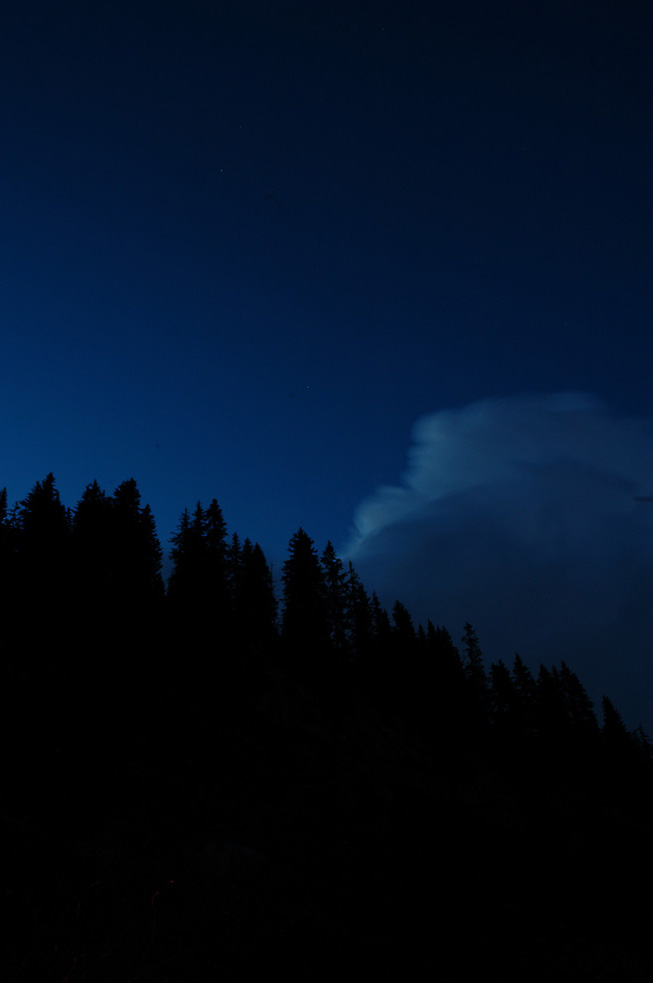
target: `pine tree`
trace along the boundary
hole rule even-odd
[[[210,606],[217,639],[228,646],[231,644],[231,636],[233,628],[231,603],[227,564],[227,526],[220,506],[214,497],[206,510],[204,518],[207,564],[206,578],[210,597]]]
[[[119,484],[113,495],[113,521],[117,567],[113,587],[117,601],[133,610],[147,604],[159,602],[163,599],[163,583],[161,578],[162,550],[156,534],[154,519],[149,505],[141,506],[141,496],[135,480],[131,478]]]
[[[530,670],[523,661],[519,654],[515,654],[512,671],[512,676],[515,688],[524,706],[531,706],[534,704],[536,692],[536,682]]]
[[[460,688],[465,677],[463,665],[458,649],[454,644],[450,632],[443,626],[434,626],[430,619],[427,623],[427,639],[429,643],[433,667],[446,689],[450,686]]]
[[[464,632],[461,640],[464,648],[464,662],[465,674],[474,688],[479,691],[487,690],[488,680],[484,665],[482,652],[477,633],[470,623],[466,622],[464,626]]]
[[[612,702],[606,695],[602,697],[603,725],[601,729],[604,740],[613,746],[625,744],[629,742],[629,735],[626,727],[624,721]]]
[[[49,632],[65,618],[70,584],[71,568],[70,529],[65,508],[60,499],[53,474],[49,473],[43,481],[38,481],[24,500],[20,503],[15,522],[16,542],[16,574],[22,601],[23,616],[32,631],[47,626]]]
[[[271,573],[262,549],[258,543],[253,544],[247,537],[239,551],[239,570],[234,597],[235,638],[247,673],[259,674],[275,664],[277,646],[277,605]],[[250,679],[250,685],[257,681]]]
[[[220,576],[224,575],[227,546],[227,526],[221,508],[214,497],[205,512],[205,532],[207,544],[207,551],[213,565],[220,571]]]
[[[489,721],[490,709],[489,684],[484,665],[483,656],[477,633],[470,623],[466,622],[464,626],[464,632],[461,640],[463,645],[464,653],[464,668],[470,695],[474,708],[475,722],[473,726],[483,726]]]
[[[535,706],[536,731],[538,739],[551,750],[557,751],[563,747],[569,733],[569,716],[563,689],[558,671],[555,666],[550,669],[541,664],[537,679]]]
[[[438,741],[447,740],[447,746],[458,747],[468,739],[470,728],[469,721],[470,715],[468,686],[460,654],[448,630],[442,625],[435,626],[429,618],[426,630],[426,641],[425,682],[421,687],[428,699],[424,714],[424,727],[433,739]]]
[[[490,668],[492,721],[496,728],[501,730],[504,735],[509,731],[514,720],[517,697],[513,681],[510,672],[501,659],[497,663],[493,663]]]
[[[170,538],[171,545],[170,556],[173,563],[173,568],[168,581],[168,597],[171,604],[176,605],[184,599],[189,592],[189,580],[193,571],[192,552],[191,520],[189,511],[186,507],[180,517],[177,530]]]
[[[315,672],[323,670],[328,642],[328,626],[323,573],[313,541],[301,527],[290,540],[288,557],[284,563],[282,573],[283,594],[282,633],[286,654],[293,669],[303,675],[314,676]]]
[[[75,564],[77,577],[77,589],[83,596],[85,604],[97,604],[106,598],[106,591],[112,563],[113,539],[113,502],[95,480],[86,486],[81,498],[74,510],[72,520],[72,528]]]
[[[324,596],[327,624],[327,631],[334,659],[339,663],[345,663],[348,656],[348,603],[346,580],[342,561],[336,554],[332,544],[329,540],[321,558],[321,564],[324,586]]]
[[[345,585],[348,616],[348,637],[350,656],[353,662],[363,662],[368,658],[373,637],[373,616],[369,597],[360,579],[351,562],[349,562],[347,577]]]
[[[61,558],[61,551],[70,531],[67,520],[66,510],[60,499],[53,474],[49,473],[42,482],[38,481],[20,505],[19,521],[22,537],[21,550],[42,563],[56,565]]]
[[[387,612],[382,606],[375,591],[372,595],[371,603],[372,619],[375,641],[383,646],[389,643],[392,635],[392,629],[390,619]]]
[[[405,646],[413,647],[416,642],[416,633],[411,614],[403,603],[397,600],[393,607],[392,616],[394,623],[394,636],[400,640],[402,647]]]
[[[114,586],[120,567],[120,558],[117,554],[112,500],[95,480],[87,485],[72,514],[71,524],[72,528],[73,584],[71,595],[75,612],[71,627],[79,651],[87,651],[89,643],[92,639],[98,665],[105,665],[109,662],[115,641],[111,640],[112,630],[98,632],[98,625],[116,625],[115,594]]]
[[[598,723],[595,716],[592,702],[577,675],[571,671],[563,660],[560,666],[559,677],[568,717],[569,723],[578,737],[595,738],[598,734]]]
[[[6,487],[0,490],[0,599],[4,596],[2,590],[7,581],[9,575],[8,570],[8,565],[11,552],[11,538],[12,528],[8,513],[7,500],[7,490]],[[4,576],[6,571],[7,577]]]
[[[13,585],[15,581],[13,538],[13,529],[9,518],[7,504],[7,490],[5,486],[0,492],[0,621],[3,638],[0,642],[0,654],[2,654],[7,641],[7,636],[12,624],[15,605],[13,599]]]
[[[384,703],[392,699],[392,674],[394,666],[394,644],[392,624],[388,613],[381,604],[377,594],[373,592],[370,606],[371,610],[373,631],[373,638],[369,662],[369,672],[365,685],[366,689],[377,699]]]
[[[240,584],[242,576],[242,547],[238,533],[234,532],[228,544],[225,548],[225,573],[228,593],[232,609],[236,618],[237,599],[240,589]]]
[[[519,718],[519,728],[524,740],[531,740],[535,737],[536,729],[536,703],[537,685],[531,672],[519,655],[515,654],[511,676],[513,683],[516,702],[516,712]]]

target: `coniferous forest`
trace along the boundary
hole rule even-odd
[[[154,518],[132,478],[108,494],[93,481],[73,508],[63,505],[51,473],[13,508],[0,492],[0,575],[3,720],[2,847],[4,937],[0,976],[4,980],[73,983],[206,980],[423,979],[450,981],[500,974],[503,979],[619,981],[652,979],[653,757],[646,733],[628,730],[608,694],[596,709],[572,667],[552,660],[534,673],[515,652],[488,667],[474,626],[417,625],[400,600],[387,612],[327,542],[321,552],[303,528],[294,533],[276,585],[261,546],[229,530],[217,500],[184,511],[169,546],[172,573],[165,584]]]

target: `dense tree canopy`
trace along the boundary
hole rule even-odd
[[[561,884],[560,919],[575,945],[592,934],[602,946],[603,905],[613,919],[634,918],[638,900],[615,906],[629,862],[653,874],[653,752],[642,728],[630,732],[610,699],[604,696],[600,722],[582,682],[565,662],[531,669],[519,655],[487,665],[475,627],[464,624],[459,647],[442,624],[415,625],[409,609],[398,599],[389,613],[328,542],[321,554],[302,527],[292,536],[278,584],[259,544],[229,531],[217,500],[183,511],[170,544],[171,573],[166,586],[161,579],[162,554],[152,513],[131,477],[109,495],[93,480],[72,510],[62,503],[51,473],[10,509],[6,490],[0,491],[0,587],[3,604],[1,645],[12,747],[21,733],[21,763],[8,766],[9,795],[36,812],[41,806],[66,842],[83,836],[83,828],[123,796],[142,798],[144,826],[165,815],[177,831],[208,811],[228,841],[246,827],[285,855],[297,853],[297,869],[316,869],[321,893],[336,905],[331,867],[352,894],[374,908],[368,885],[379,893],[377,919],[401,892],[405,869],[428,871],[414,899],[427,897],[436,879],[449,899],[451,913],[437,931],[443,953],[458,934],[484,960],[515,896],[527,897],[536,921],[547,916],[536,887],[523,881],[524,853],[528,852],[533,884]],[[515,951],[540,955],[537,931],[523,917]],[[485,918],[468,919],[463,883],[476,885]],[[406,917],[427,937],[432,923],[414,900]],[[559,955],[571,945],[562,937],[551,968],[577,957]],[[72,775],[84,792],[70,813]],[[594,871],[598,855],[604,859],[600,879]],[[380,875],[377,860],[382,850],[387,864]],[[246,890],[228,901],[238,909]],[[240,924],[258,916],[248,909]]]

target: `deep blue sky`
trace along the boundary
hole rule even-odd
[[[328,538],[342,549],[351,541],[360,504],[383,486],[402,484],[417,420],[484,400],[488,419],[504,398],[540,393],[540,415],[548,420],[547,395],[568,391],[590,393],[605,405],[603,421],[637,418],[646,435],[623,473],[645,472],[652,406],[653,9],[648,2],[374,3],[165,0],[102,4],[21,0],[0,12],[1,201],[0,480],[14,501],[52,469],[65,504],[73,505],[93,477],[108,491],[134,475],[166,545],[183,508],[217,496],[231,530],[260,542],[278,572],[289,538],[301,524],[322,548]],[[378,584],[411,605],[415,572],[387,587],[388,560]],[[532,423],[532,449],[556,447],[556,431]],[[400,549],[414,553],[412,537],[399,531]]]

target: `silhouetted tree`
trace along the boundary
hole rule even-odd
[[[550,669],[541,664],[538,674],[535,703],[536,734],[542,749],[558,754],[565,746],[569,733],[569,720],[568,711],[559,673],[555,666]]]
[[[534,705],[537,686],[534,678],[530,670],[523,661],[519,654],[515,654],[512,670],[512,676],[515,688],[520,697],[523,707]]]
[[[603,696],[602,701],[603,721],[602,730],[602,734],[605,740],[612,745],[623,745],[628,743],[629,734],[621,716],[610,699],[606,696]]]
[[[559,677],[569,723],[578,739],[585,738],[590,740],[596,738],[599,730],[592,702],[577,675],[571,671],[563,660],[560,665]]]
[[[70,531],[65,508],[60,499],[53,474],[49,473],[42,482],[37,482],[31,491],[21,503],[18,518],[20,533],[20,550],[33,578],[51,580],[55,574],[60,579],[62,562],[65,556]]]
[[[470,694],[471,702],[474,708],[473,718],[470,722],[473,728],[484,727],[489,722],[490,709],[489,684],[477,633],[470,623],[466,621],[462,637],[463,653],[463,664]]]
[[[230,542],[225,546],[225,574],[232,608],[235,613],[236,603],[236,597],[240,589],[240,581],[242,574],[242,548],[240,538],[237,532],[233,532]]]
[[[196,555],[198,545],[193,532],[191,532],[191,519],[189,509],[185,508],[180,517],[177,530],[171,537],[170,541],[172,545],[170,556],[173,563],[173,568],[168,581],[167,593],[171,605],[177,607],[185,603],[193,594],[193,581],[196,577]]]
[[[205,530],[207,553],[207,576],[212,602],[213,616],[218,630],[229,629],[230,609],[230,604],[227,568],[227,528],[222,511],[215,497],[206,510],[205,517]]]
[[[50,633],[61,625],[65,617],[70,586],[70,530],[65,509],[55,485],[54,475],[50,472],[43,481],[38,481],[20,505],[15,520],[16,546],[16,574],[19,593],[17,600],[23,612],[25,631],[41,633],[45,630]]]
[[[516,723],[516,706],[518,698],[510,672],[502,660],[491,665],[490,672],[491,687],[490,691],[492,715],[492,722],[503,739],[512,736]]]
[[[649,783],[653,780],[653,773],[651,769],[653,768],[653,742],[650,737],[644,730],[641,723],[632,733],[637,745],[641,761],[647,765],[647,771],[646,776]]]
[[[375,642],[383,648],[390,645],[392,634],[392,628],[389,615],[385,609],[381,604],[377,594],[373,592],[371,602],[372,619]]]
[[[186,508],[180,518],[178,530],[171,538],[173,567],[168,584],[169,604],[176,619],[185,619],[188,626],[194,621],[196,631],[209,632],[213,642],[224,645],[230,642],[233,581],[238,575],[238,555],[230,557],[226,541],[226,524],[218,502],[214,498],[206,511],[198,501],[192,516]]]
[[[421,686],[423,682],[420,678],[419,648],[416,633],[411,614],[403,603],[397,600],[393,606],[392,617],[393,622],[390,640],[390,655],[386,670],[385,684],[387,688],[387,697],[393,707],[404,713],[408,711],[410,704],[417,705],[418,701],[417,688],[422,693]]]
[[[117,560],[113,554],[114,550],[113,503],[95,480],[87,485],[73,513],[72,524],[74,559],[76,569],[77,593],[84,605],[91,605],[95,607],[107,600],[106,594],[111,577],[116,575],[115,567]]]
[[[454,737],[458,743],[468,730],[469,718],[469,699],[468,686],[460,654],[448,630],[442,625],[435,626],[429,618],[427,622],[426,634],[427,644],[426,671],[428,682],[422,687],[429,695],[430,709],[427,709],[429,728],[433,735],[439,740],[445,739],[449,741]]]
[[[483,656],[476,631],[470,623],[465,622],[462,640],[464,655],[464,664],[465,674],[475,690],[482,691],[487,690],[488,682],[483,660]]]
[[[515,653],[511,675],[513,681],[515,694],[517,701],[517,710],[519,717],[519,729],[522,735],[522,742],[532,741],[535,737],[537,728],[536,717],[536,703],[537,685],[532,673],[519,655]],[[523,742],[522,747],[526,750]]]
[[[156,534],[154,519],[149,505],[141,506],[141,496],[135,480],[131,478],[119,484],[113,495],[113,523],[114,549],[117,567],[112,587],[116,602],[125,605],[133,610],[162,600],[164,591],[161,576],[162,550]]]
[[[400,642],[400,646],[414,647],[417,639],[412,617],[409,611],[403,603],[397,600],[393,607],[392,616],[394,623],[394,635]]]
[[[464,687],[465,675],[461,657],[449,631],[443,626],[437,625],[437,627],[429,620],[427,624],[427,638],[429,645],[432,668],[438,682],[438,688],[443,691],[461,693]]]
[[[333,657],[336,662],[345,664],[348,654],[348,619],[349,615],[346,579],[342,562],[335,552],[333,545],[329,540],[321,558],[321,566],[324,585],[324,598],[328,635]]]
[[[95,480],[87,485],[71,516],[73,583],[71,598],[75,613],[70,626],[74,646],[80,654],[80,661],[87,659],[90,648],[94,651],[95,670],[105,672],[115,658],[114,651],[122,630],[120,613],[116,611],[116,583],[120,575],[121,560],[116,539],[112,498],[106,494]]]
[[[392,625],[388,613],[382,605],[375,591],[370,602],[371,609],[373,632],[373,639],[370,662],[370,671],[367,683],[369,692],[382,701],[387,700],[390,689],[390,681],[392,673],[394,652]]]
[[[14,531],[9,517],[7,505],[7,490],[5,486],[0,492],[0,623],[3,627],[0,643],[0,655],[7,647],[12,648],[8,635],[12,634],[15,625],[12,624],[15,610],[14,593],[15,572],[13,563],[14,553]]]
[[[348,623],[348,639],[352,660],[362,666],[368,662],[373,636],[373,616],[369,597],[360,579],[351,562],[349,562],[345,587],[347,599]]]
[[[313,541],[301,527],[290,540],[288,557],[283,565],[282,574],[283,593],[282,632],[286,655],[293,669],[303,675],[310,677],[323,670],[328,644],[328,625],[323,572]]]
[[[7,503],[7,491],[6,487],[0,490],[0,585],[3,589],[0,593],[0,597],[4,598],[4,588],[6,588],[8,577],[8,568],[9,558],[11,554],[11,533],[12,529],[9,517]]]
[[[277,654],[277,605],[272,576],[263,551],[258,543],[253,544],[247,537],[239,551],[238,575],[235,582],[234,605],[234,615],[235,625],[234,636],[237,640],[239,652],[244,660],[244,672],[257,674],[272,667]]]

